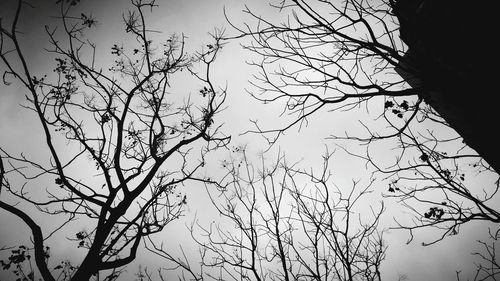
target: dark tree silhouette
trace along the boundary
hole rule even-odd
[[[465,55],[470,51],[470,47],[465,44],[457,44],[467,34],[475,34],[479,37],[489,38],[494,18],[488,8],[477,6],[471,6],[464,2],[448,1],[404,0],[390,1],[393,13],[397,18],[400,28],[400,37],[408,47],[404,55],[404,65],[407,70],[399,71],[403,76],[410,75],[418,79],[412,79],[410,85],[426,89],[418,94],[437,111],[446,121],[449,125],[461,135],[467,144],[475,150],[498,172],[500,168],[500,152],[497,148],[497,142],[491,134],[490,121],[497,120],[496,105],[487,101],[491,99],[490,94],[494,90],[493,79],[493,72],[489,71],[491,62],[489,58],[481,56],[476,57]]]
[[[327,152],[323,158],[323,168],[318,170],[305,170],[298,168],[298,163],[290,165],[282,154],[273,163],[261,156],[261,164],[257,167],[254,160],[249,158],[245,147],[240,147],[232,159],[222,163],[228,172],[225,180],[219,183],[217,190],[206,186],[211,202],[223,219],[208,224],[203,221],[194,221],[190,228],[194,240],[198,243],[201,255],[201,267],[191,266],[186,260],[173,257],[152,241],[149,247],[152,251],[181,268],[189,274],[182,275],[181,280],[351,280],[381,280],[381,269],[387,247],[383,238],[383,231],[378,229],[379,220],[385,209],[383,204],[376,208],[371,209],[372,214],[361,213],[372,192],[372,180],[364,186],[359,182],[353,181],[353,186],[343,187],[336,186],[329,166],[333,153]]]
[[[345,131],[334,131],[338,126],[332,125],[331,139],[353,156],[363,159],[375,170],[373,176],[386,180],[387,196],[397,198],[414,213],[413,223],[402,227],[411,231],[426,226],[433,226],[444,229],[440,238],[457,233],[460,225],[473,220],[500,223],[500,213],[494,204],[499,186],[498,175],[498,150],[491,134],[491,121],[496,119],[496,110],[483,99],[470,98],[471,88],[477,86],[477,91],[486,91],[490,81],[478,81],[478,73],[483,70],[484,60],[467,59],[463,68],[459,55],[466,46],[454,46],[449,55],[444,45],[450,42],[457,33],[483,28],[482,21],[474,22],[474,11],[461,18],[452,11],[465,11],[461,3],[445,1],[452,8],[450,13],[444,10],[445,4],[432,4],[427,1],[318,1],[284,0],[273,6],[276,10],[275,18],[263,18],[248,8],[244,11],[250,18],[242,28],[229,21],[239,33],[231,39],[240,38],[249,39],[243,46],[258,58],[250,63],[259,69],[249,93],[264,103],[284,103],[283,115],[288,118],[284,126],[267,128],[255,121],[255,129],[248,132],[262,134],[272,146],[289,128],[306,125],[311,117],[327,110],[332,113],[329,122],[335,124],[335,118],[346,111],[359,118],[360,124]],[[440,27],[438,20],[443,13],[448,23]],[[432,22],[425,25],[419,25],[428,19],[426,13],[431,13]],[[431,47],[434,38],[442,35],[438,45]],[[466,84],[463,75],[469,75],[471,79]],[[393,153],[378,154],[382,149]],[[466,18],[466,23],[453,25]],[[466,143],[482,155],[477,155]],[[454,130],[463,135],[463,140]],[[445,35],[449,28],[453,32]],[[460,29],[465,24],[468,29]]]
[[[164,229],[167,224],[180,216],[186,201],[180,186],[193,181],[207,181],[197,173],[205,164],[205,154],[227,144],[229,138],[223,135],[214,119],[225,99],[225,89],[216,89],[210,78],[210,67],[220,49],[218,37],[207,49],[192,55],[185,53],[183,36],[173,35],[160,44],[153,42],[154,34],[146,25],[146,11],[156,6],[154,1],[132,0],[134,9],[124,16],[124,30],[131,40],[126,44],[117,42],[103,55],[99,53],[100,48],[86,37],[90,29],[95,28],[96,20],[78,11],[77,1],[58,1],[61,25],[57,28],[46,27],[47,35],[51,46],[46,55],[55,59],[54,72],[40,75],[33,72],[31,64],[24,50],[29,41],[19,30],[23,10],[28,4],[19,0],[11,25],[0,22],[0,55],[5,83],[18,83],[26,90],[27,108],[35,113],[44,135],[42,139],[51,158],[46,161],[31,160],[29,155],[10,152],[0,147],[0,208],[21,220],[31,231],[32,244],[11,250],[10,259],[1,262],[5,270],[15,266],[18,274],[24,261],[32,262],[31,255],[43,280],[88,280],[93,276],[100,280],[99,273],[108,275],[103,279],[113,280],[120,274],[121,268],[133,261],[143,239]],[[47,219],[61,221],[55,232],[64,232],[77,247],[85,250],[85,254],[79,265],[63,262],[55,267],[49,264],[50,248],[46,239],[55,234],[44,227],[43,216]],[[181,71],[192,78],[192,85],[200,85],[195,95],[191,96],[171,90],[174,79]],[[67,233],[73,227],[68,227],[76,219],[87,227],[85,232]],[[41,217],[31,217],[32,206],[41,213]],[[54,182],[44,191],[41,184],[48,181]],[[110,52],[113,60],[112,65],[105,67]],[[23,269],[34,280],[34,270]],[[78,175],[83,171],[88,175],[83,178]]]

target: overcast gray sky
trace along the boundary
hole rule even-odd
[[[420,246],[420,242],[428,240],[432,233],[420,232],[412,244],[406,246],[407,232],[393,230],[385,236],[389,246],[387,258],[383,265],[384,280],[397,280],[399,274],[406,274],[409,280],[455,280],[455,270],[467,271],[473,269],[469,254],[479,246],[474,242],[482,236],[476,230],[479,224],[473,223],[462,228],[460,235],[448,238],[438,244],[427,247]],[[264,148],[264,143],[260,137],[251,134],[239,135],[252,127],[248,119],[260,119],[270,127],[284,123],[278,116],[282,109],[280,105],[263,105],[254,100],[246,93],[245,88],[251,88],[248,80],[257,70],[244,63],[253,57],[239,46],[239,42],[233,41],[224,47],[214,66],[213,81],[223,88],[227,83],[228,91],[227,109],[218,117],[225,122],[225,131],[233,136],[233,146],[246,144],[255,155]],[[234,33],[223,18],[223,7],[234,23],[241,26],[246,19],[241,11],[245,5],[266,17],[275,18],[280,16],[277,11],[270,8],[267,1],[233,0],[169,0],[157,1],[159,5],[147,19],[149,26],[167,36],[172,33],[184,33],[187,37],[186,43],[190,51],[197,50],[212,39],[208,33],[216,28],[227,27],[227,34]],[[35,158],[44,158],[46,153],[35,115],[17,105],[25,103],[23,88],[0,85],[0,146],[14,153],[22,152]],[[310,120],[310,125],[299,132],[295,129],[287,133],[279,143],[280,149],[293,161],[303,159],[302,166],[318,166],[326,144],[332,145],[325,139],[330,133],[330,128],[347,128],[357,122],[349,115],[340,116],[336,119],[324,112]],[[26,9],[21,18],[25,46],[30,64],[40,73],[51,70],[43,50],[47,42],[43,29],[44,24],[54,24],[55,19],[47,17],[56,14],[54,1],[32,1],[36,9]],[[114,43],[127,42],[118,36],[123,29],[121,15],[130,8],[129,1],[112,1],[82,0],[78,8],[95,17],[99,23],[91,37],[104,50],[109,50]],[[201,185],[198,190],[187,191],[191,198],[186,218],[166,228],[161,235],[173,248],[180,243],[189,248],[186,236],[187,230],[179,231],[196,213],[206,215],[216,212],[207,210],[206,198]],[[352,159],[339,152],[339,156],[334,159],[332,168],[338,185],[347,184],[354,178],[359,180],[368,175],[363,162]],[[19,220],[0,210],[0,247],[13,243],[22,235],[26,242],[29,235]],[[162,262],[155,257],[142,256],[130,266],[129,273],[134,273],[138,264],[148,264],[151,269]],[[0,16],[7,18],[12,14],[12,0],[0,0]],[[54,260],[70,258],[75,251],[53,247]],[[392,223],[392,216],[402,211],[394,204],[387,204],[386,227]],[[197,88],[178,81],[178,87],[185,87],[187,91],[196,92]],[[229,154],[220,152],[221,161]],[[386,189],[381,188],[374,193],[380,194]],[[0,281],[8,277],[1,277],[4,272],[0,271]],[[270,158],[277,151],[270,151]]]

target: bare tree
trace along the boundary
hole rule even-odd
[[[227,144],[230,138],[222,134],[214,119],[225,99],[226,91],[215,87],[210,78],[210,67],[220,49],[219,34],[214,36],[215,41],[204,50],[193,55],[186,53],[183,36],[173,35],[160,43],[153,42],[154,34],[146,25],[146,11],[156,6],[154,1],[132,0],[133,10],[124,15],[124,30],[131,40],[126,45],[118,42],[102,56],[97,45],[85,36],[97,24],[94,18],[78,11],[77,1],[59,1],[61,27],[46,30],[51,47],[47,54],[55,59],[54,72],[40,75],[34,72],[24,50],[26,41],[19,29],[23,9],[29,4],[19,0],[10,26],[0,25],[0,55],[5,83],[17,82],[27,91],[28,108],[38,117],[50,159],[45,161],[32,160],[28,155],[10,152],[0,147],[1,209],[15,216],[31,230],[32,245],[12,250],[11,259],[3,263],[4,269],[30,259],[32,252],[37,269],[44,280],[88,280],[104,271],[106,280],[115,280],[123,267],[134,260],[142,240],[152,234],[162,231],[168,223],[180,217],[187,200],[180,187],[192,181],[207,181],[197,173],[205,164],[205,154]],[[71,223],[77,219],[87,226],[87,230],[65,235],[79,248],[85,249],[84,259],[75,266],[64,262],[54,268],[49,264],[50,250],[47,240],[56,232],[72,231]],[[173,78],[181,72],[188,74],[200,87],[193,96],[172,92]],[[49,219],[60,218],[61,224],[53,231],[46,231],[43,222],[30,215],[31,206]],[[114,58],[111,66],[104,66],[110,50]],[[48,180],[55,182],[44,190],[40,184]],[[83,170],[88,176],[83,178],[78,174]],[[30,279],[34,280],[32,269]]]
[[[243,47],[260,58],[250,63],[260,70],[252,81],[253,87],[249,93],[264,103],[282,103],[284,107],[282,114],[288,119],[282,127],[265,127],[255,121],[255,129],[248,132],[262,134],[272,146],[288,129],[307,125],[311,116],[327,111],[332,115],[328,121],[335,125],[335,117],[351,112],[350,116],[359,117],[359,124],[345,131],[333,131],[329,138],[354,157],[364,159],[369,167],[374,168],[373,177],[385,180],[388,197],[395,197],[413,212],[413,222],[400,226],[410,231],[429,226],[441,228],[444,232],[431,243],[458,232],[460,225],[472,221],[500,222],[500,213],[494,203],[499,186],[498,175],[494,169],[496,150],[487,150],[484,155],[488,163],[466,145],[468,133],[464,135],[465,141],[454,131],[456,119],[447,121],[448,114],[438,104],[445,107],[449,89],[457,89],[456,85],[450,88],[436,83],[439,79],[430,80],[428,70],[415,63],[420,57],[410,56],[407,44],[400,37],[400,23],[394,11],[408,4],[425,1],[318,1],[284,0],[272,5],[278,14],[272,19],[260,16],[248,8],[244,11],[250,18],[242,28],[228,20],[238,33],[234,38],[251,39]],[[493,141],[489,133],[475,136]],[[469,125],[483,128],[484,120]],[[390,157],[388,153],[379,154],[381,150],[394,152]],[[480,115],[473,107],[471,115]],[[470,141],[477,150],[478,142]],[[409,30],[403,35],[413,35]],[[439,64],[437,70],[447,65]],[[463,97],[457,93],[457,101]],[[359,114],[352,114],[357,109]]]
[[[497,259],[497,251],[498,241],[500,237],[500,231],[498,230],[493,233],[490,229],[489,234],[489,241],[483,241],[479,240],[478,243],[481,244],[481,250],[477,252],[472,253],[472,255],[478,257],[479,261],[475,263],[476,270],[473,281],[497,280],[497,276],[500,275],[500,265]],[[460,277],[461,271],[457,271],[457,280],[460,281]]]
[[[332,154],[327,152],[323,159],[323,168],[319,171],[308,171],[297,168],[298,164],[289,165],[283,155],[279,155],[273,164],[262,156],[259,168],[248,158],[245,146],[238,149],[239,156],[222,163],[228,172],[225,182],[216,190],[207,185],[207,191],[213,205],[218,211],[222,219],[208,225],[202,221],[194,221],[190,228],[193,239],[199,244],[202,261],[201,269],[194,268],[183,261],[162,255],[161,247],[155,247],[155,252],[180,265],[195,278],[187,278],[183,280],[336,280],[381,280],[381,269],[387,246],[383,239],[383,232],[378,229],[379,219],[384,211],[383,203],[379,209],[372,209],[371,217],[364,212],[361,216],[362,202],[367,199],[372,191],[371,182],[362,188],[358,182],[347,188],[336,186],[329,168]]]

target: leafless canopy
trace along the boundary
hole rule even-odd
[[[408,60],[407,47],[399,36],[399,22],[393,11],[394,1],[318,1],[284,0],[270,5],[276,9],[276,16],[267,19],[248,8],[244,11],[250,18],[244,26],[240,26],[230,19],[232,15],[227,15],[238,35],[230,38],[243,38],[244,47],[258,58],[251,62],[259,71],[251,81],[253,85],[248,92],[263,103],[279,103],[284,105],[282,113],[286,123],[279,127],[268,127],[255,121],[255,129],[247,133],[261,133],[272,146],[287,129],[306,125],[313,115],[321,115],[321,120],[332,123],[329,139],[346,150],[351,155],[365,160],[368,167],[374,168],[373,177],[382,178],[388,197],[394,197],[411,210],[414,215],[413,223],[400,226],[409,230],[429,226],[435,226],[443,229],[441,239],[447,235],[457,233],[460,225],[472,220],[500,222],[498,207],[493,204],[499,187],[498,174],[474,151],[465,145],[463,141],[449,125],[427,102],[430,91],[420,80],[417,71]],[[334,131],[343,124],[335,122],[342,113],[359,119],[359,123],[341,131]],[[391,151],[381,156],[377,151]],[[433,98],[439,99],[439,94],[433,93]]]
[[[162,230],[167,224],[181,215],[186,199],[179,187],[190,181],[207,181],[197,173],[205,164],[205,153],[227,144],[229,138],[221,133],[215,118],[225,100],[226,92],[214,86],[210,78],[210,68],[221,46],[218,39],[201,52],[191,55],[186,52],[183,35],[173,35],[160,41],[146,25],[146,12],[155,6],[154,1],[133,0],[134,10],[123,16],[125,33],[130,39],[126,45],[119,41],[109,49],[92,42],[85,36],[96,27],[97,20],[86,14],[74,15],[75,1],[59,1],[61,25],[57,28],[45,27],[51,46],[46,56],[55,58],[54,70],[41,75],[34,73],[24,51],[25,41],[19,27],[26,4],[20,0],[11,26],[0,25],[0,55],[4,70],[4,82],[17,82],[27,91],[28,109],[33,111],[39,120],[50,159],[46,161],[33,160],[28,156],[0,149],[1,208],[22,220],[31,230],[34,244],[27,249],[34,254],[36,264],[44,280],[54,280],[64,272],[74,280],[87,280],[105,270],[113,276],[120,274],[119,268],[134,260],[140,244],[144,237]],[[77,247],[85,249],[84,259],[79,265],[49,266],[49,247],[45,240],[54,234],[43,228],[44,224],[28,215],[31,205],[52,218],[60,217],[63,222],[55,231],[61,232],[66,225],[77,219],[89,228],[80,232],[67,234]],[[177,90],[173,78],[181,75],[189,77],[200,88]],[[45,191],[40,183],[52,181]],[[106,68],[109,51],[113,59]],[[190,89],[196,93],[188,96]]]
[[[289,164],[283,155],[278,155],[274,162],[261,157],[261,164],[257,166],[244,147],[239,147],[231,160],[223,163],[227,171],[227,177],[218,184],[218,189],[206,186],[212,204],[221,216],[219,220],[209,223],[202,220],[193,222],[190,228],[193,239],[199,244],[201,263],[198,267],[192,260],[170,256],[168,251],[152,241],[148,248],[174,265],[170,269],[182,269],[181,280],[364,280],[381,280],[382,265],[387,247],[383,238],[383,231],[378,226],[380,218],[385,210],[382,203],[377,207],[373,207],[371,214],[361,213],[372,192],[372,182],[365,183],[353,182],[351,186],[337,186],[329,166],[333,153],[327,152],[323,158],[323,167],[317,170],[306,170],[298,168],[298,164]]]

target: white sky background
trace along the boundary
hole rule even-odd
[[[460,235],[451,237],[433,246],[421,247],[420,242],[428,240],[427,232],[419,232],[411,245],[404,244],[408,237],[406,232],[393,230],[385,236],[389,247],[387,258],[383,264],[382,273],[386,280],[397,280],[399,274],[406,274],[409,280],[455,280],[455,270],[472,270],[470,255],[478,246],[475,242],[478,238],[477,223],[462,227]],[[277,118],[282,109],[281,104],[263,105],[255,101],[245,92],[245,88],[251,88],[248,79],[258,70],[245,64],[245,60],[250,58],[248,53],[241,49],[238,42],[231,42],[224,47],[214,65],[212,79],[215,84],[223,87],[227,84],[228,90],[227,109],[217,118],[225,123],[223,131],[233,136],[232,146],[245,145],[255,154],[262,150],[264,144],[258,135],[238,135],[252,127],[248,119],[258,119],[269,128],[284,122]],[[186,45],[190,52],[212,42],[208,32],[212,32],[215,27],[227,26],[227,34],[234,34],[222,15],[224,6],[231,21],[240,26],[245,19],[241,10],[247,5],[258,14],[262,14],[267,18],[275,18],[279,15],[267,5],[267,1],[223,0],[198,1],[194,0],[157,1],[159,5],[147,19],[150,28],[161,31],[165,38],[172,33],[183,33],[187,36]],[[42,159],[47,156],[38,121],[33,114],[17,105],[24,103],[24,93],[22,88],[0,85],[0,145],[13,153],[23,152],[27,155]],[[295,129],[290,130],[279,142],[280,148],[292,162],[303,158],[302,167],[319,166],[326,144],[332,144],[323,139],[330,135],[332,128],[348,128],[356,125],[357,121],[347,114],[336,114],[335,118],[326,113],[310,118],[310,125],[299,132]],[[115,35],[123,34],[122,13],[131,8],[128,1],[112,1],[82,0],[78,8],[93,15],[99,22],[97,28],[92,29],[94,40],[104,53],[103,57],[109,57],[111,45],[127,41]],[[25,51],[29,56],[30,65],[40,72],[51,71],[52,61],[48,65],[42,49],[47,41],[42,26],[48,22],[47,15],[57,14],[51,0],[37,1],[35,10],[25,9],[21,18],[24,34]],[[189,249],[185,227],[195,215],[210,214],[206,202],[206,196],[203,186],[194,185],[185,187],[188,194],[188,211],[185,218],[166,227],[160,236],[173,247],[180,244]],[[337,185],[349,184],[352,179],[361,179],[368,176],[363,163],[339,153],[333,158],[332,169]],[[19,219],[0,211],[0,246],[10,245],[23,235],[26,242],[29,235]],[[151,270],[162,262],[147,252],[146,255],[139,254],[137,261],[129,266],[128,273],[135,273],[138,264],[147,265]],[[52,248],[53,262],[69,258],[68,253],[78,252],[78,249],[61,249],[51,240],[55,244]],[[12,13],[11,6],[15,0],[0,0],[0,16],[6,17]],[[387,209],[384,220],[390,223],[393,216],[402,210],[396,205],[386,203]],[[173,82],[195,95],[200,88],[174,78]],[[221,152],[209,160],[215,166],[228,156],[230,152]],[[374,192],[379,195],[386,190],[386,186],[381,186]],[[0,271],[0,280],[4,280],[4,273]],[[275,158],[272,152],[267,158]]]

